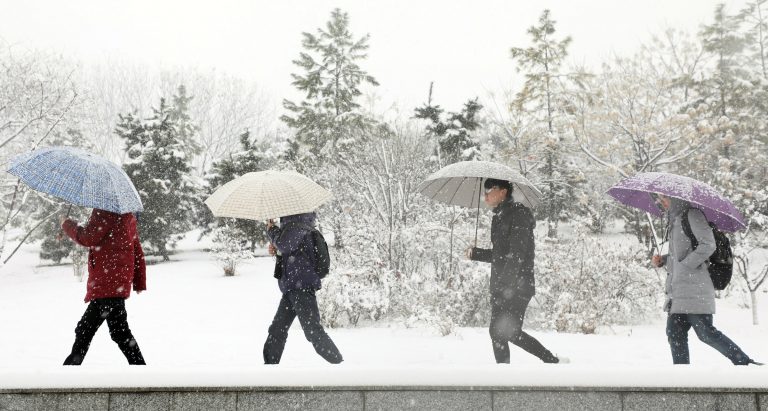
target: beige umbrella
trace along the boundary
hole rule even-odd
[[[331,193],[308,178],[294,171],[277,171],[270,170],[266,171],[248,173],[229,182],[220,187],[204,202],[216,217],[222,217],[241,218],[255,220],[262,220],[303,213],[312,212],[325,202],[331,198]]]

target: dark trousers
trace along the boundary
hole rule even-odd
[[[106,298],[91,300],[75,330],[76,337],[70,354],[65,360],[64,365],[79,365],[83,362],[93,338],[101,324],[106,320],[112,340],[116,343],[131,365],[145,365],[144,359],[137,343],[132,334],[127,321],[127,313],[125,307],[125,300],[121,298]]]
[[[492,298],[491,307],[491,318],[489,330],[492,342],[494,354],[497,363],[510,363],[509,341],[527,352],[537,357],[546,363],[557,363],[558,359],[537,340],[522,330],[525,312],[532,297],[523,297],[514,295],[511,299]]]
[[[688,332],[692,327],[699,339],[717,350],[731,361],[734,365],[745,365],[749,363],[750,359],[737,345],[713,326],[713,316],[710,314],[669,314],[667,324],[666,331],[671,350],[673,362],[675,364],[689,364],[690,362],[688,343]]]
[[[297,316],[306,338],[311,343],[318,354],[330,363],[337,364],[343,361],[341,354],[320,323],[320,315],[314,290],[291,290],[282,296],[276,313],[268,332],[268,336],[263,349],[264,364],[279,364],[288,336],[288,331],[293,321]]]

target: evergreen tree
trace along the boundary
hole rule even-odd
[[[207,187],[207,195],[211,195],[215,190],[230,181],[247,173],[271,169],[279,165],[282,160],[282,154],[280,149],[264,142],[253,141],[248,130],[240,135],[241,150],[213,163],[212,168],[206,179]],[[265,241],[265,226],[264,222],[243,219],[214,218],[209,209],[205,208],[202,224],[206,227],[205,232],[210,232],[214,226],[218,228],[226,226],[226,230],[219,230],[218,236],[232,235],[244,243],[248,243],[248,249],[253,252],[257,244]]]
[[[539,25],[528,28],[533,44],[526,48],[512,47],[511,56],[518,64],[518,71],[524,71],[526,80],[523,89],[517,94],[511,109],[527,112],[534,118],[539,127],[532,127],[531,132],[537,134],[540,140],[539,149],[540,164],[538,170],[544,182],[542,187],[543,199],[539,209],[548,222],[548,237],[556,238],[558,222],[573,213],[576,203],[576,187],[581,183],[582,177],[577,167],[568,157],[570,151],[565,136],[562,125],[558,123],[567,113],[567,81],[578,82],[584,75],[580,73],[573,74],[561,73],[560,70],[567,55],[567,49],[571,41],[570,36],[560,40],[555,39],[555,21],[551,19],[549,10],[544,10],[539,20]]]
[[[136,187],[144,206],[144,212],[139,214],[139,229],[142,240],[150,244],[150,250],[162,256],[165,261],[169,260],[169,248],[173,248],[184,233],[191,229],[196,209],[200,206],[196,196],[199,184],[191,178],[191,156],[198,151],[193,138],[196,128],[192,125],[186,110],[189,99],[182,85],[172,100],[177,106],[167,104],[166,99],[161,97],[159,108],[153,108],[153,116],[146,120],[141,120],[133,114],[121,115],[116,131],[117,135],[125,140],[127,154],[129,159],[124,165],[124,169]]]
[[[444,110],[438,105],[432,105],[430,87],[430,100],[423,106],[415,109],[414,118],[429,120],[432,123],[426,126],[427,135],[437,140],[437,150],[438,165],[442,166],[460,161],[470,160],[476,157],[478,144],[470,133],[480,127],[478,115],[483,106],[478,103],[478,99],[468,100],[460,112],[447,112],[447,119],[443,119]]]
[[[349,29],[349,19],[348,14],[338,9],[334,9],[324,29],[317,29],[316,34],[303,32],[302,46],[304,50],[293,63],[305,71],[300,74],[292,74],[294,87],[305,94],[304,100],[297,104],[285,99],[282,106],[290,112],[280,118],[295,131],[295,139],[310,151],[314,157],[332,156],[359,137],[364,136],[374,121],[363,113],[356,100],[362,93],[360,88],[363,84],[378,85],[377,81],[359,66],[359,62],[367,57],[369,35],[355,40]]]
[[[725,195],[733,200],[748,220],[753,222],[766,221],[764,216],[768,211],[765,199],[768,195],[765,185],[768,175],[764,165],[768,162],[768,107],[766,101],[766,87],[759,55],[755,55],[749,46],[755,28],[747,25],[746,34],[740,30],[750,16],[743,12],[736,15],[729,15],[722,4],[716,7],[712,24],[704,26],[700,34],[704,50],[712,61],[713,71],[696,85],[700,98],[696,103],[709,109],[708,120],[717,127],[715,137],[708,145],[709,149],[702,152],[688,168],[689,172],[723,190]],[[753,3],[756,8],[762,5]]]
[[[738,19],[741,20],[746,27],[746,45],[753,58],[759,65],[762,76],[764,80],[768,81],[768,0],[753,0],[748,2],[738,15]]]

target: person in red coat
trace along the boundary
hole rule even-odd
[[[78,245],[89,247],[87,290],[85,300],[89,304],[75,330],[76,337],[70,354],[66,359],[63,365],[80,365],[84,359],[93,337],[100,326],[106,320],[112,340],[117,344],[131,365],[145,365],[145,361],[128,325],[124,299],[129,298],[132,287],[138,294],[146,289],[146,269],[143,251],[139,242],[136,217],[131,213],[118,214],[103,210],[94,209],[86,226],[81,227],[73,220],[62,218],[61,230]]]

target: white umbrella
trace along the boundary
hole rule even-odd
[[[479,206],[488,207],[481,201],[483,182],[488,178],[510,181],[513,186],[513,199],[532,209],[539,204],[542,194],[535,186],[518,172],[511,168],[502,164],[485,161],[463,161],[446,166],[431,175],[417,187],[417,191],[431,199],[451,205],[456,205],[469,208],[474,208]]]
[[[266,171],[248,173],[229,182],[220,187],[204,202],[216,217],[222,217],[241,218],[255,220],[263,220],[290,215],[312,212],[325,202],[331,198],[331,193],[313,181],[299,173],[291,171],[277,171],[270,170]]]
[[[509,181],[513,187],[513,199],[530,208],[534,207],[540,203],[542,194],[535,186],[518,172],[511,168],[502,164],[486,161],[463,161],[446,166],[431,175],[417,187],[417,191],[429,198],[450,205],[456,205],[469,208],[478,208],[478,219],[480,207],[489,208],[481,199],[483,184],[486,179],[496,179]]]

